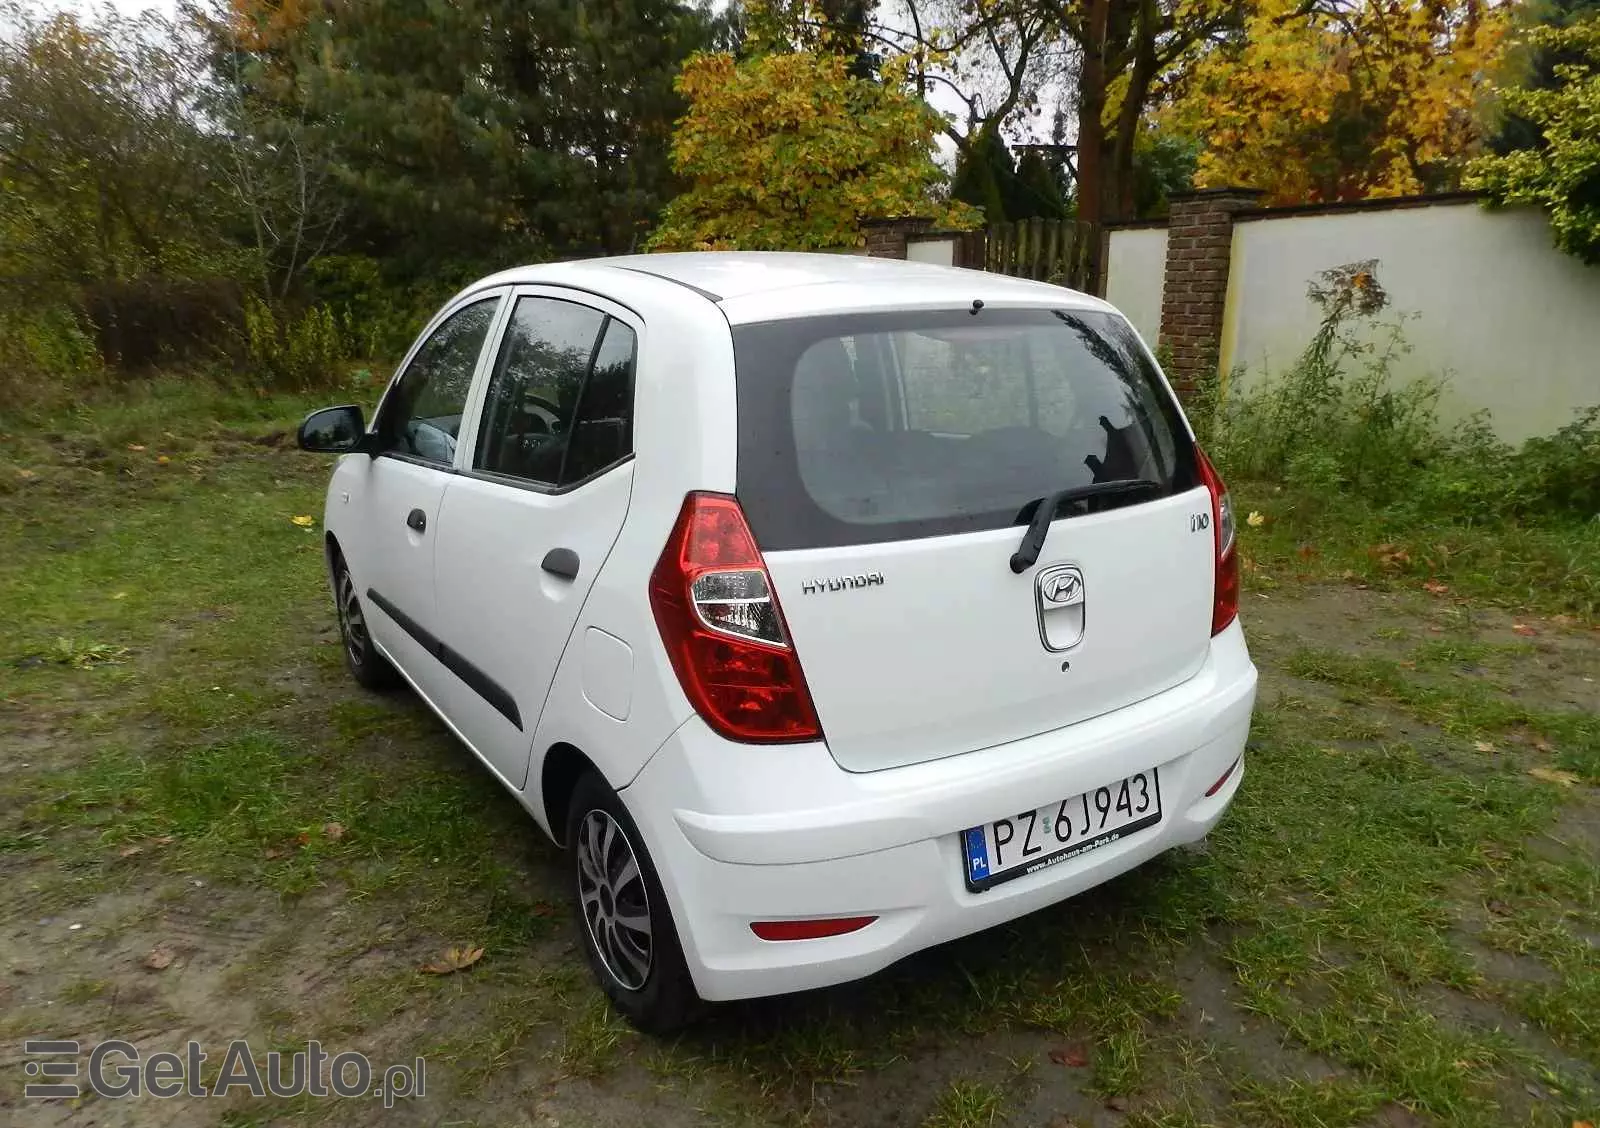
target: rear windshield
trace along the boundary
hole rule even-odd
[[[739,424],[738,495],[763,549],[824,547],[953,534],[1025,523],[1041,498],[1058,490],[1131,479],[1149,480],[1156,487],[1140,492],[1101,495],[1061,510],[1060,515],[1145,502],[1195,485],[1193,454],[1175,406],[1129,324],[1118,315],[1084,310],[965,310],[879,313],[758,323],[734,327]]]

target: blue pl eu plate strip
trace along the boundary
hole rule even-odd
[[[976,883],[988,878],[990,871],[984,832],[982,826],[965,830],[965,852],[968,863],[968,881]]]

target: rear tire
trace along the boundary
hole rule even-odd
[[[588,772],[577,781],[568,811],[566,835],[570,886],[580,939],[592,971],[611,1003],[635,1026],[650,1034],[669,1034],[691,1022],[703,1005],[694,989],[660,880],[636,825],[619,798],[596,773]]]
[[[366,613],[352,576],[341,554],[336,553],[333,562],[333,588],[346,666],[356,682],[368,690],[379,691],[391,689],[399,684],[400,679],[395,669],[376,647],[367,628]]]

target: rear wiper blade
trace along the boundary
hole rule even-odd
[[[1040,501],[1018,549],[1010,558],[1010,568],[1015,573],[1020,574],[1036,563],[1041,552],[1056,510],[1065,502],[1101,496],[1139,492],[1162,491],[1164,487],[1158,482],[1143,478],[1114,480],[1061,489]]]

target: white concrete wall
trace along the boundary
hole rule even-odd
[[[1159,333],[1167,239],[1167,230],[1162,227],[1111,230],[1109,240],[1106,299],[1127,317],[1153,350],[1156,346]]]
[[[1570,421],[1577,410],[1600,402],[1600,271],[1554,249],[1544,216],[1532,208],[1490,212],[1471,201],[1381,210],[1360,210],[1241,220],[1234,227],[1228,298],[1220,350],[1223,367],[1245,366],[1247,381],[1287,367],[1304,348],[1318,325],[1318,310],[1306,297],[1307,283],[1323,269],[1367,259],[1379,259],[1374,275],[1389,294],[1391,311],[1412,314],[1404,333],[1414,350],[1395,365],[1400,376],[1447,375],[1451,382],[1441,409],[1455,418],[1485,408],[1498,435],[1510,441],[1550,432]],[[1109,295],[1153,341],[1154,331],[1138,319],[1150,309],[1159,324],[1159,284],[1150,283],[1149,248],[1128,237],[1148,232],[1113,233]],[[1118,243],[1123,247],[1119,279]]]
[[[934,239],[917,239],[907,240],[907,260],[925,262],[948,266],[953,265],[956,240],[952,238],[938,238]]]

